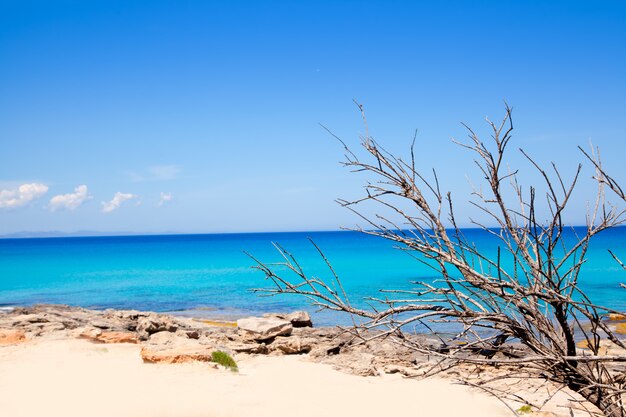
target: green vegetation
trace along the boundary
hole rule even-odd
[[[236,361],[228,354],[222,351],[216,351],[212,353],[212,361],[225,367],[229,369],[233,372],[238,372],[238,367]]]
[[[530,413],[532,412],[532,408],[530,405],[526,404],[526,405],[520,407],[517,411],[520,414],[525,414]]]

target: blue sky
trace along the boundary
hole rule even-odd
[[[454,191],[462,223],[475,214],[467,203],[467,178],[480,179],[467,154],[449,141],[463,136],[462,120],[487,135],[483,117],[500,118],[504,98],[513,106],[516,124],[514,148],[522,147],[545,163],[552,160],[571,173],[580,157],[575,145],[588,146],[589,140],[603,149],[605,165],[626,184],[626,166],[622,163],[626,148],[626,7],[623,2],[556,2],[282,1],[56,1],[0,0],[0,234],[22,231],[211,232],[325,230],[358,224],[356,217],[333,202],[337,197],[358,197],[364,180],[341,167],[342,148],[317,123],[322,123],[353,145],[364,131],[353,98],[365,104],[371,134],[394,152],[404,153],[418,128],[418,163],[427,171],[437,167],[444,188]],[[584,221],[585,202],[594,192],[589,181],[581,186],[568,220],[574,224]],[[513,148],[511,164],[531,170]]]

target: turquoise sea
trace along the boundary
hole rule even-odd
[[[323,250],[342,280],[353,301],[359,303],[365,296],[376,296],[380,288],[402,289],[410,287],[409,282],[418,279],[434,279],[433,271],[385,240],[353,232],[311,232],[307,233],[278,233],[89,237],[0,239],[0,308],[39,303],[60,303],[96,308],[115,308],[149,310],[199,316],[232,318],[252,314],[299,309],[315,310],[306,299],[295,297],[261,297],[251,289],[271,286],[262,273],[251,268],[254,263],[243,251],[249,252],[266,263],[281,259],[271,242],[277,242],[294,254],[307,272],[323,278],[331,277],[308,238],[313,239]],[[607,253],[609,248],[626,259],[626,228],[617,228],[599,234],[590,250],[582,276],[582,287],[595,303],[626,311],[626,290],[619,288],[619,282],[626,282],[626,274]],[[463,232],[480,248],[489,253],[495,253],[497,243],[481,231],[468,229]],[[345,323],[346,318],[336,313],[315,314],[317,324]]]

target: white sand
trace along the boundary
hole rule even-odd
[[[408,380],[396,375],[363,378],[335,371],[329,366],[308,362],[298,357],[258,357],[240,361],[240,374],[212,369],[205,364],[161,365],[143,364],[139,356],[139,348],[135,345],[99,345],[80,340],[33,341],[22,345],[0,347],[0,415],[8,417],[41,417],[45,416],[82,417],[168,417],[261,417],[400,416],[449,417],[456,416],[471,417],[510,416],[510,412],[495,398],[442,379]]]

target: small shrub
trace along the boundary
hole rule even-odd
[[[212,361],[225,367],[229,369],[234,372],[238,372],[238,367],[236,361],[228,354],[222,351],[216,351],[212,353]]]
[[[525,414],[530,413],[532,412],[532,408],[530,405],[526,404],[526,405],[520,407],[517,411],[520,414]]]

